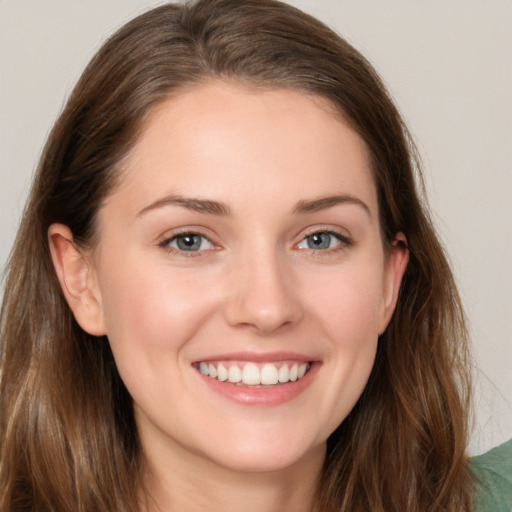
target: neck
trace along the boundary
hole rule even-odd
[[[156,457],[146,454],[148,467],[146,489],[149,497],[145,512],[171,512],[184,510],[189,511],[212,512],[221,510],[225,512],[276,512],[284,510],[292,510],[296,512],[311,512],[313,508],[314,494],[325,456],[325,448],[321,447],[308,454],[292,466],[276,470],[260,472],[242,472],[223,467],[209,460],[205,460],[178,447],[163,457],[161,453]]]

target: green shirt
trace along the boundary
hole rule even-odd
[[[477,512],[512,512],[512,439],[482,455],[471,458],[471,469],[477,480],[474,511]]]

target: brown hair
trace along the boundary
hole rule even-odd
[[[390,242],[399,230],[407,236],[410,260],[401,288],[397,309],[386,332],[380,337],[374,369],[364,392],[351,413],[328,440],[328,454],[317,492],[317,506],[319,511],[470,511],[472,486],[465,452],[469,385],[466,331],[461,305],[447,261],[416,188],[414,175],[422,184],[418,159],[404,123],[374,69],[356,50],[320,22],[294,8],[273,0],[201,0],[183,5],[163,5],[132,20],[107,41],[87,67],[55,125],[44,150],[9,263],[1,319],[0,509],[4,512],[51,510],[57,512],[136,511],[141,488],[140,451],[131,399],[118,374],[107,341],[86,334],[76,323],[63,297],[50,258],[46,231],[54,221],[68,225],[79,244],[94,244],[96,211],[115,185],[123,160],[135,143],[149,112],[178,89],[190,87],[215,77],[265,88],[288,88],[327,98],[367,143],[371,155],[385,241]]]

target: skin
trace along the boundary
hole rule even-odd
[[[49,233],[55,266],[67,299],[80,325],[91,334],[108,336],[120,373],[133,398],[138,426],[148,465],[148,481],[159,510],[239,510],[242,503],[245,511],[311,510],[315,484],[324,460],[326,439],[349,413],[364,388],[373,364],[379,335],[385,330],[393,311],[408,255],[401,244],[386,250],[380,232],[376,191],[364,142],[340,117],[333,114],[322,100],[289,90],[253,91],[232,83],[211,82],[168,100],[153,113],[127,161],[119,185],[99,211],[98,244],[90,251],[77,249],[67,226],[53,224]],[[224,353],[273,354],[283,351],[297,353],[316,363],[308,385],[300,394],[278,405],[240,403],[212,390],[193,364]],[[176,236],[184,231],[202,234],[200,251],[188,252],[179,249]],[[221,202],[224,211],[196,211],[176,197]],[[311,245],[311,234],[333,232],[327,249]],[[340,195],[346,200],[317,203],[309,212],[303,203]]]

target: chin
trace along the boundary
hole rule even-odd
[[[313,459],[324,459],[326,451],[326,441],[314,446],[309,446],[305,443],[294,442],[290,439],[275,438],[265,442],[250,440],[245,439],[239,443],[233,442],[223,450],[217,450],[210,455],[210,459],[217,465],[231,471],[242,473],[258,473],[279,472]]]
[[[305,456],[301,457],[290,456],[287,454],[281,454],[270,456],[248,456],[244,454],[243,456],[224,458],[214,461],[217,465],[229,471],[242,474],[253,473],[272,473],[286,470],[300,463],[301,459]]]

